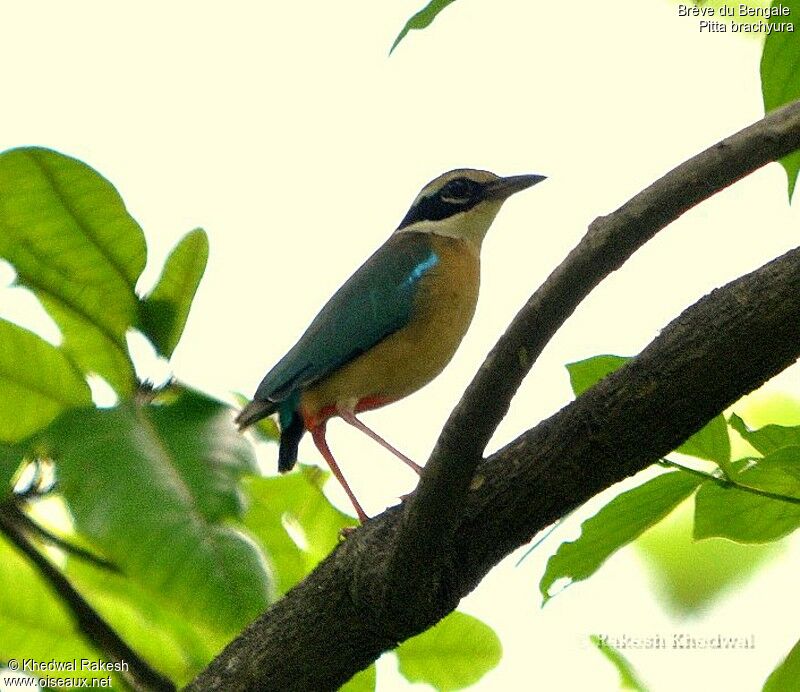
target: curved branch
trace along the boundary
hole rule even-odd
[[[639,356],[576,400],[481,463],[482,443],[526,371],[518,348],[543,344],[587,291],[669,220],[715,190],[800,145],[800,104],[794,104],[713,148],[642,193],[612,218],[594,222],[585,240],[531,300],[493,352],[448,424],[408,510],[393,507],[358,529],[302,582],[247,628],[188,688],[193,690],[334,689],[400,641],[427,629],[453,608],[503,556],[529,541],[537,532],[599,492],[661,458],[726,407],[800,357],[800,250],[795,250],[700,300],[670,325]],[[431,524],[444,530],[439,534],[418,523],[437,503],[443,511]],[[421,571],[410,571],[411,582],[401,580],[400,554]],[[452,478],[455,490],[440,487],[446,478]],[[422,538],[414,550],[412,529]],[[539,351],[527,350],[529,364]],[[476,428],[460,437],[458,429]],[[428,552],[438,544],[440,554]]]
[[[400,617],[386,596],[386,568],[395,554],[402,527],[403,508],[395,506],[359,528],[305,579],[236,638],[188,689],[193,690],[332,690],[400,641],[432,626],[472,590],[497,562],[551,523],[603,490],[663,457],[726,407],[794,362],[800,355],[800,252],[799,248],[700,300],[669,325],[640,355],[590,389],[566,407],[491,456],[478,467],[473,488],[462,506],[462,517],[447,552],[430,568],[435,578],[424,582],[447,585],[422,592],[414,588]]]
[[[596,219],[589,227],[586,235],[527,302],[498,341],[455,408],[440,436],[439,445],[447,450],[448,439],[455,438],[461,453],[471,457],[481,455],[494,431],[505,416],[514,394],[545,346],[578,305],[604,278],[623,265],[631,255],[664,228],[693,207],[763,166],[800,148],[800,101],[794,101],[683,163],[641,192],[610,215]],[[435,450],[431,462],[438,457]]]
[[[659,231],[694,206],[762,166],[800,148],[800,100],[772,112],[755,123],[684,162],[608,216],[596,218],[581,241],[529,299],[487,357],[444,426],[405,515],[405,527],[390,569],[390,597],[397,595],[397,609],[401,611],[411,585],[424,591],[431,586],[420,582],[420,575],[434,575],[429,566],[445,550],[459,521],[463,503],[476,468],[491,437],[508,410],[515,392],[550,339],[589,293]]]

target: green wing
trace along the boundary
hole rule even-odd
[[[281,402],[338,369],[408,323],[412,318],[415,297],[422,277],[439,262],[439,257],[431,246],[427,233],[405,232],[394,235],[366,261],[330,299],[295,345],[262,380],[254,396],[254,400]]]

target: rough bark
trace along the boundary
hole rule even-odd
[[[774,113],[677,168],[613,214],[594,221],[583,241],[528,302],[490,354],[445,428],[414,495],[402,506],[389,509],[357,530],[301,583],[235,639],[190,687],[196,690],[333,690],[397,643],[430,627],[453,608],[499,560],[555,520],[609,486],[642,469],[678,445],[719,412],[800,357],[800,250],[795,250],[704,298],[669,325],[636,359],[582,395],[577,400],[483,461],[481,453],[523,378],[549,338],[595,285],[659,230],[690,207],[767,162],[800,147],[800,102]]]

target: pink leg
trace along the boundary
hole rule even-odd
[[[325,438],[325,425],[324,423],[311,430],[313,440],[316,446],[328,464],[335,477],[339,481],[349,498],[354,508],[361,523],[366,522],[369,518],[360,505],[353,492],[346,481],[331,452]]]
[[[364,433],[393,454],[415,471],[419,475],[422,471],[422,467],[403,454],[359,420],[352,411],[340,410],[336,412],[343,420]]]

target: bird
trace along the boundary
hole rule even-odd
[[[422,468],[364,424],[356,415],[390,404],[420,389],[438,375],[453,357],[471,322],[476,309],[480,280],[480,250],[486,233],[507,198],[546,179],[544,175],[528,174],[502,177],[485,170],[462,168],[445,172],[424,186],[394,232],[329,299],[296,343],[262,379],[251,401],[240,412],[235,421],[241,431],[276,412],[281,433],[278,456],[278,470],[285,473],[295,467],[300,440],[307,431],[346,493],[363,524],[368,518],[342,473],[326,441],[326,422],[337,416],[372,438],[419,474]]]

